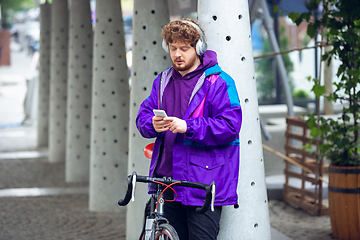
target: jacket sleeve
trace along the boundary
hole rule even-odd
[[[154,128],[152,123],[152,119],[154,116],[153,109],[158,109],[158,98],[159,86],[160,76],[158,76],[154,81],[150,95],[144,100],[140,106],[136,119],[136,125],[141,135],[145,138],[152,138],[161,136],[164,133],[158,133]]]
[[[209,91],[204,109],[204,117],[191,118],[186,120],[187,124],[187,129],[186,136],[191,140],[198,143],[206,145],[218,145],[227,144],[239,138],[239,134],[242,122],[242,110],[240,104],[239,99],[234,81],[228,76],[227,82],[220,78],[212,85]]]

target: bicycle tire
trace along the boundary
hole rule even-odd
[[[159,231],[158,229],[155,235],[155,240],[180,240],[176,231],[173,226],[167,223],[164,223],[159,225]]]

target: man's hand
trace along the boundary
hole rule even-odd
[[[180,119],[176,117],[168,117],[164,118],[165,121],[170,122],[170,124],[168,128],[171,132],[176,133],[185,133],[187,129],[187,125],[185,120]]]
[[[152,118],[152,122],[154,127],[157,132],[163,132],[169,130],[170,121],[165,121],[163,117],[155,116]]]

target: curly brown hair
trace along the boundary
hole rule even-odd
[[[175,20],[164,26],[162,31],[162,35],[167,45],[174,42],[183,42],[189,44],[193,47],[195,47],[197,42],[200,38],[201,36],[198,30],[193,26],[187,23],[180,20]],[[198,24],[197,22],[190,18],[185,18],[187,19],[182,19],[184,20],[192,22],[198,26],[204,34],[204,32]]]

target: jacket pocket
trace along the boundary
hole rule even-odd
[[[208,156],[191,154],[190,157],[190,164],[193,165],[194,165],[206,170],[213,170],[222,166],[225,164],[225,161],[223,156]]]

